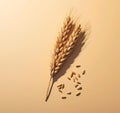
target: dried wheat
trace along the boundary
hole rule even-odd
[[[73,50],[73,49],[76,44],[78,38],[79,38],[81,31],[81,27],[79,24],[76,28],[76,25],[73,20],[69,15],[66,19],[66,22],[65,20],[64,25],[60,33],[59,32],[59,36],[57,38],[56,44],[54,49],[54,53],[52,58],[51,67],[50,73],[51,77],[49,83],[47,91],[46,100],[46,102],[49,96],[50,91],[53,85],[53,79],[56,74],[60,69],[62,65],[63,65],[65,60],[66,60]]]

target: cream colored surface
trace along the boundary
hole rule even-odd
[[[120,4],[120,0],[0,0],[0,113],[67,113],[120,113],[120,47]],[[81,64],[83,69],[86,69],[87,71],[86,75],[81,79],[83,88],[81,96],[77,98],[73,96],[64,101],[60,99],[60,95],[57,90],[56,85],[63,82],[67,83],[66,79],[65,79],[68,74],[66,74],[62,77],[55,83],[50,97],[47,103],[44,101],[49,78],[50,69],[49,65],[53,48],[56,38],[56,36],[65,17],[72,8],[73,10],[73,14],[80,17],[81,22],[83,26],[90,26],[88,30],[90,32],[89,39],[85,47],[80,55],[76,59],[67,72],[70,73],[71,70],[74,70],[74,66],[77,64]]]

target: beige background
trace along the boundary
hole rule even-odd
[[[120,113],[120,51],[120,10],[120,0],[0,0],[0,113],[61,113],[105,113]],[[50,69],[49,67],[51,55],[57,34],[64,19],[64,18],[72,8],[73,12],[76,17],[78,16],[84,28],[88,27],[89,34],[87,43],[81,54],[77,57],[75,61],[67,71],[68,72],[55,83],[53,88],[52,93],[47,103],[45,101],[46,89],[48,84]],[[60,100],[61,95],[57,91],[56,85],[60,83],[67,83],[66,77],[74,68],[76,64],[81,64],[82,66],[81,70],[85,68],[87,72],[85,76],[81,78],[82,86],[83,88],[81,96],[79,97],[72,96],[66,100]],[[69,84],[69,88],[71,87]]]

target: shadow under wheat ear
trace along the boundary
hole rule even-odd
[[[47,101],[50,95],[52,87],[54,82],[54,78],[61,68],[68,57],[72,52],[74,47],[75,46],[81,32],[81,25],[78,25],[76,28],[76,24],[72,21],[74,20],[69,16],[66,18],[66,22],[65,20],[64,25],[59,36],[57,38],[56,45],[54,49],[54,53],[52,59],[51,65],[50,76],[51,76],[50,79],[46,95],[46,101]]]

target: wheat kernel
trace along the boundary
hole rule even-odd
[[[80,92],[75,95],[78,96],[81,94],[81,93]]]

